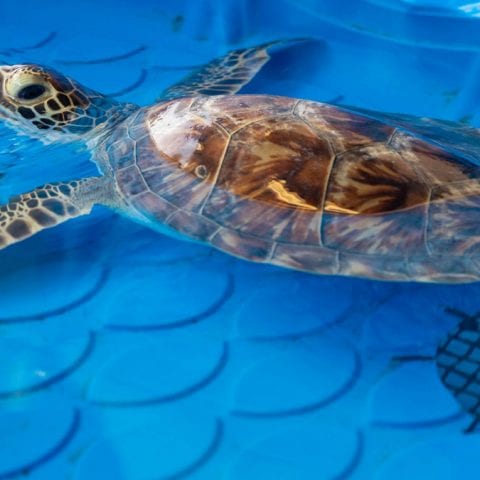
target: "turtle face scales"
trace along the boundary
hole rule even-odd
[[[99,126],[104,125],[110,116],[114,102],[100,94],[82,86],[72,80],[53,70],[37,65],[25,64],[27,65],[0,66],[0,116],[19,132],[38,138],[45,143],[58,142],[65,142],[86,139],[92,136]]]

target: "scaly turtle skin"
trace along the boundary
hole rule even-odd
[[[480,279],[480,226],[477,219],[480,205],[480,170],[476,163],[480,154],[480,131],[446,122],[368,112],[309,101],[262,95],[205,95],[220,88],[235,94],[266,62],[268,45],[229,54],[236,61],[217,60],[165,93],[166,100],[148,108],[117,103],[39,65],[1,67],[0,112],[19,130],[41,138],[44,142],[82,140],[88,144],[103,176],[46,186],[16,198],[0,209],[0,243],[4,248],[41,230],[90,211],[94,204],[104,204],[150,227],[210,244],[219,249],[243,258],[316,273],[348,275],[379,279],[442,282],[466,282]]]

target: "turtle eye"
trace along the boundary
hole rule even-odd
[[[22,87],[17,94],[17,98],[21,100],[33,100],[41,96],[46,91],[46,87],[40,84],[33,84]]]

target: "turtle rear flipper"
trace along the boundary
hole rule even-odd
[[[47,184],[32,191],[12,198],[8,204],[0,207],[0,249],[23,240],[35,234],[44,229],[53,227],[70,219],[90,213],[94,204],[104,204],[109,203],[110,193],[110,180],[103,177],[91,177],[67,182]]]

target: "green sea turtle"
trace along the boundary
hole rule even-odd
[[[205,66],[182,82],[168,89],[159,103],[145,108],[115,101],[85,87],[55,71],[33,64],[0,67],[0,114],[12,127],[47,142],[85,141],[102,175],[48,184],[14,198],[0,209],[0,248],[4,248],[49,227],[90,212],[95,204],[105,205],[152,228],[202,242],[242,258],[316,273],[347,275],[380,279],[437,282],[468,282],[480,279],[480,168],[480,131],[459,124],[399,115],[389,115],[298,99],[264,95],[235,95],[268,60],[268,45],[233,52]]]

